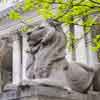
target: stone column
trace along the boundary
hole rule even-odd
[[[22,74],[23,72],[22,76],[22,80],[27,80],[26,74],[26,70],[28,57],[28,52],[27,54],[28,47],[27,36],[25,35],[23,35],[22,39],[23,43],[22,41],[23,46],[22,49],[23,49],[22,54]]]
[[[69,33],[70,29],[68,28],[70,27],[63,24],[62,27],[65,34],[66,34],[67,40],[69,40],[69,34],[66,33]],[[68,50],[70,49],[66,48],[66,57],[67,61],[72,61],[72,52]]]
[[[87,35],[88,41],[87,42],[88,54],[88,64],[91,65],[96,65],[94,64],[98,63],[97,53],[94,51],[93,51],[91,47],[92,45],[91,41],[93,41],[92,38],[91,34],[92,34],[94,33],[90,33]]]
[[[22,78],[22,74],[21,76],[22,71],[21,60],[21,49],[20,38],[16,33],[13,38],[13,84],[19,84]]]
[[[77,62],[81,62],[81,63],[88,64],[88,58],[87,57],[88,55],[87,55],[87,50],[85,45],[85,39],[84,39],[84,30],[82,26],[77,26],[77,25],[75,25],[75,37],[78,38],[78,39],[81,38],[78,43],[77,43],[75,48],[76,48],[76,60]],[[82,38],[81,38],[82,37]]]

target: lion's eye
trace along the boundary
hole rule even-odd
[[[39,26],[41,27],[38,27],[38,29],[42,29],[46,27],[43,26]]]

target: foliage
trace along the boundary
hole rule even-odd
[[[21,15],[16,11],[12,9],[11,11],[10,9],[9,17],[10,19],[15,20],[21,19]]]
[[[96,21],[97,16],[99,15],[100,9],[100,0],[24,0],[24,4],[18,8],[21,9],[22,9],[23,12],[27,12],[33,10],[37,11],[38,13],[39,14],[43,16],[43,17],[47,19],[49,18],[54,19],[60,22],[62,22],[67,25],[74,24],[72,25],[77,25],[85,27],[85,31],[87,32],[91,31],[91,27],[95,25],[100,25],[100,23]],[[21,18],[21,14],[17,12],[15,11],[17,10],[11,10],[9,16],[9,18],[14,20],[19,19]],[[98,39],[97,39],[100,35],[98,35],[94,40],[95,45],[95,49],[100,49],[100,42],[97,42]],[[84,22],[79,23],[84,17],[86,18]],[[73,21],[72,19],[73,17]]]
[[[93,40],[94,47],[92,47],[93,50],[97,52],[99,50],[100,46],[100,35],[96,35],[96,36]]]
[[[32,0],[25,0],[24,3],[23,8],[22,8],[24,12],[30,11],[31,10],[34,8],[34,5]]]

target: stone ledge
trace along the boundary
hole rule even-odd
[[[41,100],[45,100],[43,99],[48,100],[52,100],[50,99],[59,100],[100,100],[99,97],[100,99],[100,93],[92,92],[87,93],[89,94],[82,94],[75,92],[73,92],[69,93],[68,91],[61,88],[50,86],[52,87],[47,86],[37,85],[33,86],[25,85],[21,86],[23,85],[16,87],[18,88],[13,89],[9,90],[11,89],[5,91],[1,94],[0,95],[0,100],[36,100],[34,99]]]

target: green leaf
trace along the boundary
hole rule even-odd
[[[34,9],[34,4],[33,0],[24,0],[23,11],[25,12],[30,11]]]
[[[22,16],[16,11],[12,9],[13,10],[10,10],[9,14],[9,18],[13,20],[17,20],[22,18]]]

